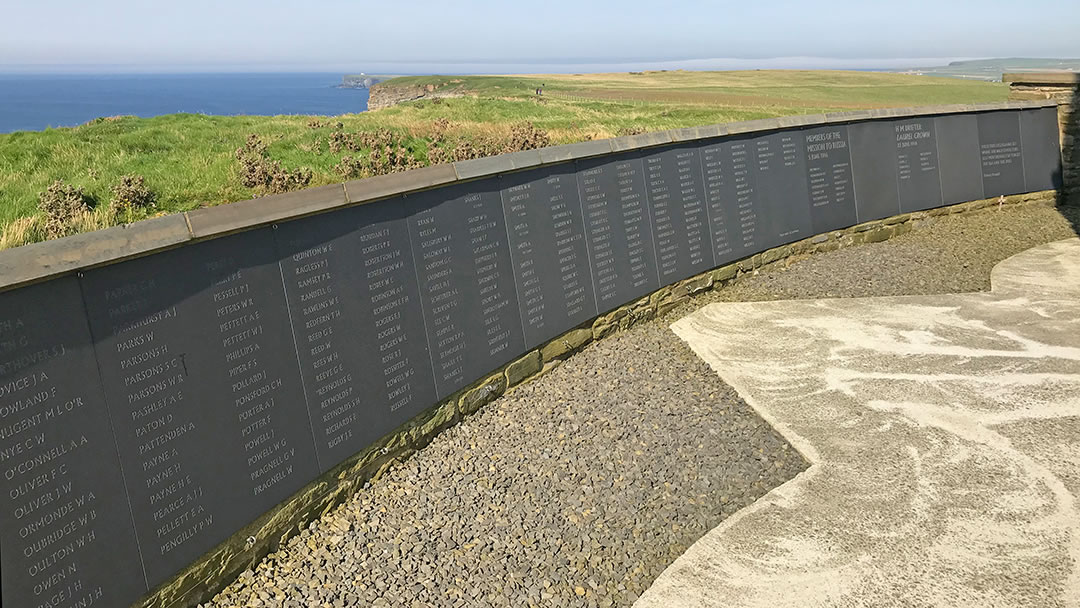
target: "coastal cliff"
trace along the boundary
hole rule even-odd
[[[458,87],[453,88],[431,84],[421,85],[395,84],[391,81],[373,84],[370,88],[370,93],[367,106],[369,111],[395,106],[401,103],[423,99],[440,99],[462,97],[466,94]]]

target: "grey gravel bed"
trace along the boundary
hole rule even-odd
[[[725,518],[807,467],[805,461],[669,331],[668,324],[689,310],[711,301],[911,294],[986,289],[992,264],[1031,246],[1073,235],[1069,221],[1050,208],[1008,208],[976,214],[938,218],[914,232],[887,242],[816,255],[787,266],[777,264],[700,298],[656,321],[592,345],[540,379],[522,386],[436,438],[431,444],[270,556],[205,606],[351,607],[356,606],[629,606],[674,558]]]
[[[805,468],[805,461],[661,324],[651,324],[595,344],[536,381],[524,385],[438,437],[430,445],[356,496],[343,510],[306,531],[216,599],[213,606],[532,606],[628,606],[684,548],[729,515]]]
[[[690,305],[696,308],[713,301],[748,301],[809,298],[918,295],[989,290],[992,266],[1012,255],[1041,244],[1075,236],[1080,226],[1080,207],[990,207],[973,213],[927,218],[913,231],[886,241],[810,256],[800,260],[781,262],[744,277],[736,283],[693,300]],[[676,319],[690,310],[685,307],[672,314]]]

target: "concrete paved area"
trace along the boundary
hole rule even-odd
[[[1080,239],[1044,245],[1009,258],[993,269],[992,292],[952,295],[712,304],[673,324],[673,330],[727,382],[814,464],[708,533],[672,564],[636,603],[635,607],[760,606],[1080,606],[1080,515],[1076,501],[1080,493]]]

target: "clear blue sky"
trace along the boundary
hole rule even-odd
[[[789,64],[846,67],[880,67],[929,63],[923,60],[963,57],[1080,57],[1080,0],[769,0],[713,1],[469,0],[368,2],[340,0],[277,1],[273,0],[186,0],[179,2],[144,0],[3,0],[1,4],[0,71],[113,70],[123,71],[260,70],[404,72],[450,72],[485,66],[491,71],[532,71],[564,63],[581,63],[593,68],[617,64],[731,58],[751,61],[697,62],[689,67],[785,67]],[[766,61],[777,58],[809,57],[826,59]]]

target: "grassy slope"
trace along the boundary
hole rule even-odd
[[[681,71],[567,75],[482,76],[469,78],[430,76],[393,79],[390,84],[436,85],[510,97],[530,96],[537,87],[543,85],[545,92],[597,98],[719,105],[752,106],[798,110],[815,107],[832,109],[918,106],[951,103],[972,103],[1005,100],[1008,88],[1000,84],[871,72],[770,70],[766,71],[699,72]]]
[[[468,96],[436,103],[422,101],[368,113],[338,117],[317,128],[308,127],[311,116],[229,117],[177,114],[148,119],[128,118],[100,121],[78,127],[0,134],[0,227],[36,213],[37,195],[57,178],[81,187],[101,204],[108,204],[110,187],[125,173],[141,174],[158,195],[160,211],[177,211],[249,198],[256,193],[241,185],[234,153],[253,132],[270,144],[269,155],[287,168],[308,167],[315,173],[313,185],[340,182],[334,167],[347,152],[331,154],[326,146],[332,123],[342,122],[346,131],[389,129],[395,132],[418,159],[425,161],[435,119],[450,119],[453,135],[465,138],[507,135],[512,124],[527,120],[548,131],[555,144],[614,136],[627,129],[654,130],[848,108],[963,103],[1004,100],[1008,90],[1002,85],[886,74],[847,72],[739,72],[717,73],[668,72],[664,73],[487,77],[413,77],[393,80],[391,84],[434,84],[463,92]],[[541,103],[531,93],[542,82],[547,94]],[[559,95],[591,98],[568,99]]]

